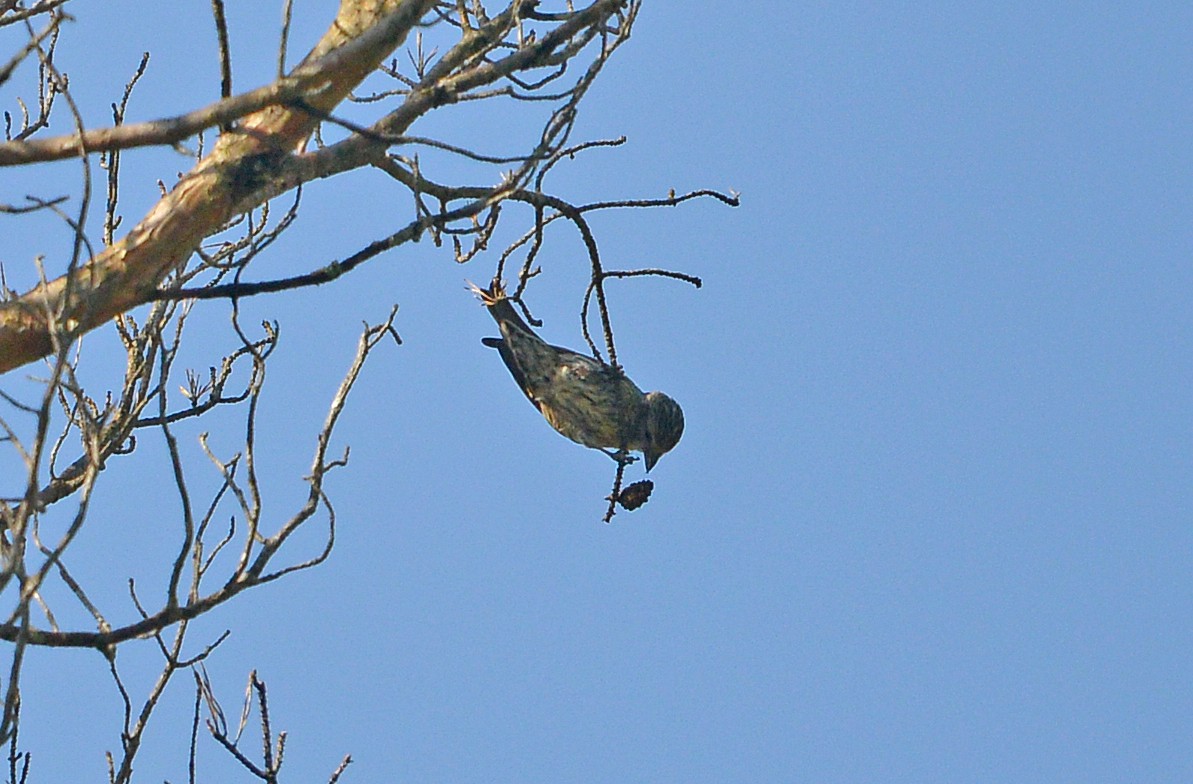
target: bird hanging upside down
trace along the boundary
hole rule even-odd
[[[629,451],[643,452],[647,472],[681,440],[684,424],[682,409],[673,399],[658,391],[643,393],[620,369],[565,348],[549,345],[534,333],[513,307],[500,281],[495,279],[487,290],[469,284],[498,324],[502,337],[481,339],[484,345],[498,349],[503,360],[521,389],[554,429],[575,442],[604,451],[619,462],[630,463]]]

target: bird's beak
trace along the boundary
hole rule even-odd
[[[644,452],[645,466],[647,473],[651,470],[661,456],[662,455],[650,452]]]

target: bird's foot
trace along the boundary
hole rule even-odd
[[[622,449],[614,451],[612,450],[602,449],[600,450],[620,465],[625,466],[631,465],[638,461],[638,458],[630,454],[628,450]]]

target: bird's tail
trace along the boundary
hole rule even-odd
[[[511,329],[533,336],[533,332],[517,312],[509,298],[500,279],[495,278],[486,290],[468,281],[469,288],[481,301],[488,309],[497,323]]]
[[[503,284],[499,278],[494,278],[487,289],[483,289],[470,281],[466,281],[469,288],[481,301],[487,307],[492,307],[499,302],[508,299]]]

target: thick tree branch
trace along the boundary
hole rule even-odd
[[[202,240],[246,208],[245,197],[259,191],[273,165],[306,140],[319,121],[309,111],[273,104],[248,115],[236,130],[221,136],[211,153],[177,184],[128,235],[70,275],[40,285],[11,302],[0,304],[0,373],[51,353],[55,331],[68,338],[94,328],[115,316],[152,298],[161,279],[184,263]],[[318,112],[329,112],[391,53],[434,4],[431,0],[343,0],[338,16],[320,41],[294,72],[312,86],[302,98]],[[80,140],[87,151],[85,133]]]

